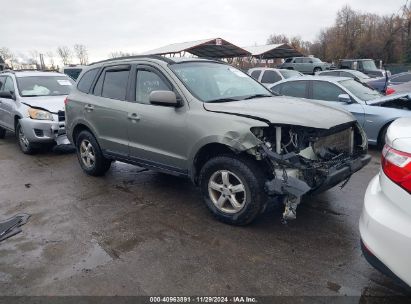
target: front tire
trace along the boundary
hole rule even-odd
[[[223,222],[234,225],[246,225],[252,222],[263,210],[267,202],[267,196],[264,189],[266,178],[257,164],[256,161],[241,157],[227,155],[225,156],[220,156],[210,159],[203,167],[200,172],[199,182],[204,200],[208,208],[216,218]]]
[[[88,131],[82,131],[78,136],[76,142],[76,150],[79,163],[84,172],[89,175],[94,176],[102,176],[109,170],[111,165],[111,161],[103,156],[103,154],[94,136]]]
[[[15,131],[16,137],[18,141],[19,146],[22,152],[25,154],[31,155],[35,153],[35,151],[36,151],[33,143],[28,140],[20,123],[20,121],[18,121],[16,125],[16,129]]]

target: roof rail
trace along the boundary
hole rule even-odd
[[[49,70],[33,69],[21,69],[11,70],[10,69],[6,70],[0,71],[0,73],[7,73],[5,72],[9,73],[22,72],[59,72],[56,70]]]
[[[115,61],[127,60],[143,58],[147,58],[161,60],[167,63],[173,63],[174,61],[169,58],[164,57],[159,55],[136,55],[132,56],[129,56],[113,58],[95,62],[89,64],[89,66],[100,63]]]

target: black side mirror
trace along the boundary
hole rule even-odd
[[[9,99],[16,100],[14,93],[10,92],[9,92],[3,91],[5,92],[0,92],[0,98]]]

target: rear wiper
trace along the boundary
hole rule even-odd
[[[216,99],[207,101],[207,103],[215,103],[224,102],[239,101],[238,99],[230,98],[218,98],[220,99]]]
[[[263,94],[254,94],[256,95],[251,95],[243,99],[246,100],[257,98],[270,97],[274,96],[273,95]]]

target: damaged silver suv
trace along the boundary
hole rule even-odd
[[[73,89],[66,102],[66,125],[68,138],[76,146],[78,159],[83,170],[89,175],[98,176],[107,173],[113,160],[117,160],[176,175],[189,177],[195,184],[200,186],[205,203],[212,213],[223,222],[239,225],[248,224],[264,211],[269,201],[278,201],[285,205],[284,220],[295,218],[297,207],[303,195],[324,191],[345,180],[368,163],[371,157],[367,154],[367,139],[362,129],[350,113],[327,106],[296,98],[274,96],[263,86],[246,74],[222,62],[202,59],[167,58],[156,56],[146,56],[107,60],[90,65],[80,75],[77,88]]]

